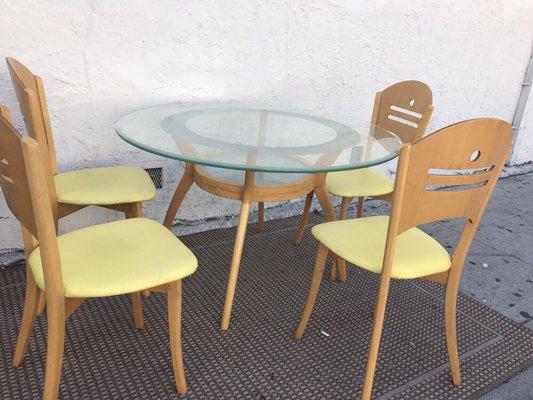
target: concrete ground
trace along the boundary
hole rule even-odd
[[[500,179],[485,213],[467,258],[461,281],[460,290],[517,322],[533,329],[533,172]],[[533,365],[527,369],[482,397],[481,400],[533,400]],[[457,220],[429,224],[423,228],[448,248],[453,248],[463,225]],[[365,206],[365,215],[388,213],[388,205],[377,201],[368,201]],[[267,217],[276,218],[283,216],[277,214],[293,214],[285,210],[268,209]],[[300,205],[295,205],[296,213],[300,212]],[[354,210],[352,205],[351,210],[353,216]]]
[[[461,290],[483,302],[492,308],[514,320],[533,329],[533,173],[500,179],[471,249],[461,283]],[[533,399],[533,366],[481,397],[484,400],[506,400]]]
[[[533,172],[500,179],[487,209],[468,255],[461,283],[461,291],[475,298],[517,322],[533,329]],[[485,400],[512,400],[533,399],[533,366],[481,397]],[[457,220],[430,224],[423,228],[448,248],[452,248],[458,237],[461,227]],[[236,225],[237,219],[235,215],[227,218],[209,221],[195,222],[183,221],[175,227],[175,231],[180,235],[209,229]],[[301,214],[303,201],[279,204],[266,210],[266,219],[274,219]],[[365,206],[365,215],[388,213],[388,205],[377,201],[368,201]],[[20,259],[21,253],[0,252],[0,265]],[[251,218],[257,218],[256,214]]]
[[[533,172],[500,179],[496,187],[471,247],[464,267],[460,290],[515,321],[533,329]],[[533,400],[533,365],[527,369],[482,397],[481,400]],[[421,227],[450,249],[454,247],[463,225],[457,219],[425,225]],[[225,219],[198,223],[184,221],[174,229],[178,235],[219,227],[237,225],[237,216],[232,216]],[[282,203],[267,209],[266,219],[275,219],[301,214],[303,201]],[[389,213],[387,204],[379,201],[366,201],[365,206],[365,215],[380,215]],[[314,210],[321,210],[315,199]],[[353,216],[355,203],[349,208]],[[335,203],[338,211],[338,199],[333,199]],[[257,218],[256,214],[251,218]]]
[[[477,299],[502,314],[533,329],[533,172],[500,179],[485,213],[468,255],[463,272],[460,287],[461,291]],[[533,400],[533,365],[524,371],[483,396],[481,400]],[[448,248],[453,248],[463,225],[458,220],[430,224],[422,228]],[[386,205],[376,201],[367,203],[366,214],[382,214],[388,211]]]

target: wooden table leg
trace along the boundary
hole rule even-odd
[[[336,217],[326,185],[326,173],[317,173],[315,176],[315,186],[314,191],[321,206],[327,221],[335,221]],[[345,260],[337,256],[334,263],[332,265],[330,272],[330,279],[335,281],[336,275],[336,270],[338,267],[341,282],[347,280]]]
[[[170,229],[172,225],[173,221],[184,198],[187,193],[194,182],[194,164],[187,164],[183,175],[179,183],[172,199],[165,217],[163,225]]]
[[[243,247],[248,221],[251,203],[253,191],[254,179],[254,171],[246,171],[239,221],[236,234],[231,265],[228,280],[225,302],[221,322],[221,330],[227,330],[229,326],[233,302]]]
[[[314,192],[311,192],[307,194],[304,207],[303,214],[302,214],[300,223],[292,243],[299,245],[305,232],[305,231],[309,217],[310,209],[311,209]]]

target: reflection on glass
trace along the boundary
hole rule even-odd
[[[116,125],[117,132],[124,140],[144,150],[167,157],[188,162],[221,168],[291,173],[324,172],[365,167],[388,161],[397,155],[402,142],[393,134],[380,127],[342,117],[327,117],[294,112],[211,104],[209,105],[188,107],[169,105],[138,111],[123,117]]]

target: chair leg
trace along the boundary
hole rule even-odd
[[[43,400],[55,400],[58,396],[60,381],[64,347],[65,323],[65,302],[63,298],[47,298],[47,321],[48,325],[47,340],[47,346],[46,365],[44,389]]]
[[[181,395],[185,395],[187,391],[187,386],[182,353],[181,332],[182,294],[182,287],[181,280],[179,280],[168,284],[167,289],[168,316],[169,324],[169,331],[171,350],[173,370],[178,391]]]
[[[29,340],[33,327],[35,319],[38,314],[38,310],[42,293],[36,284],[29,266],[26,266],[26,288],[23,313],[18,337],[13,358],[13,365],[16,367],[20,366],[26,353]]]
[[[302,313],[301,318],[296,330],[295,335],[296,340],[300,340],[305,330],[313,308],[318,292],[322,278],[329,250],[322,244],[319,245],[315,261],[315,265],[310,288],[306,304]]]
[[[447,284],[446,290],[445,303],[445,328],[447,345],[451,371],[452,375],[452,380],[454,385],[461,385],[461,377],[457,339],[456,316],[458,284]]]
[[[42,315],[44,312],[46,304],[46,297],[45,292],[41,291],[40,294],[39,302],[38,306],[37,315]]]
[[[140,329],[144,329],[144,319],[142,307],[142,292],[137,292],[131,294],[133,308],[134,312],[134,320],[136,328]]]
[[[32,278],[33,286],[35,283],[31,271],[28,267],[28,258],[31,253],[39,244],[36,238],[22,225],[21,226],[22,235],[23,239],[25,256],[26,266],[26,289],[28,289],[28,277]],[[46,302],[46,294],[42,291],[38,290],[38,300],[37,315],[43,314],[45,308]],[[57,219],[56,221],[56,229],[57,227]]]
[[[330,196],[325,185],[325,179],[323,184],[315,186],[315,193],[319,201],[327,221],[336,221],[336,215],[333,207],[331,203]],[[346,265],[345,260],[338,256],[334,256],[334,262],[330,270],[330,280],[334,281],[336,278],[336,271],[338,268],[339,272],[340,279],[343,283],[347,280],[347,276]]]
[[[353,197],[342,197],[341,202],[341,206],[339,216],[339,220],[342,220],[347,218],[347,216],[349,204],[353,199]]]
[[[363,216],[364,204],[364,197],[360,197],[358,198],[357,207],[357,218],[359,218]]]
[[[300,244],[308,222],[310,210],[312,203],[314,193],[313,191],[307,194],[303,212],[300,223],[293,240],[293,244]]]
[[[336,281],[337,275],[337,267],[336,260],[334,259],[330,268],[330,272],[329,277],[330,281],[332,282]]]
[[[143,329],[144,325],[144,319],[142,307],[142,299],[141,294],[144,294],[146,298],[150,292],[148,291],[141,292],[132,294],[132,301],[134,317],[135,325],[138,329]],[[135,203],[131,203],[131,209],[130,213],[126,213],[126,218],[142,218],[142,202],[137,202]]]
[[[265,216],[264,212],[265,212],[264,202],[259,202],[258,205],[258,228],[260,233],[264,232],[265,226]]]
[[[385,279],[382,277],[380,282],[379,291],[377,298],[374,316],[374,321],[367,362],[362,394],[361,397],[362,400],[370,400],[371,396],[377,361],[381,337],[387,302],[390,279]]]

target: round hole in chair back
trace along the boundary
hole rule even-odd
[[[473,162],[479,159],[479,158],[481,154],[482,153],[478,150],[473,151],[470,157],[471,162]]]

